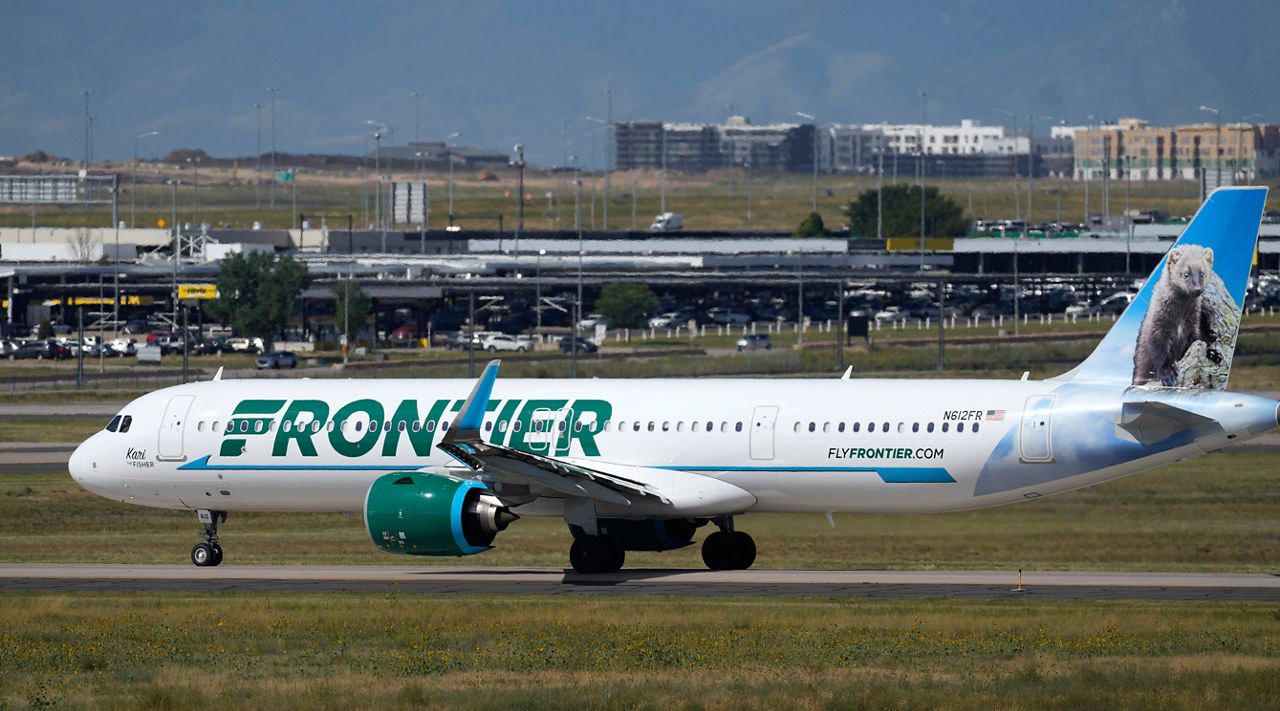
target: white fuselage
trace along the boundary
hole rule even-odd
[[[1187,397],[1219,425],[1153,446],[1137,445],[1116,428],[1124,390],[1038,381],[882,380],[546,380],[498,379],[485,421],[485,438],[539,454],[700,474],[732,483],[755,496],[754,512],[934,512],[996,505],[1074,489],[1197,454],[1275,427],[1275,402],[1237,393],[1205,393]],[[469,380],[253,380],[201,382],[164,389],[135,400],[120,412],[131,419],[128,432],[99,431],[74,452],[69,469],[78,483],[97,494],[129,503],[166,508],[235,511],[359,511],[370,484],[384,473],[430,468],[474,476],[435,446],[474,384]],[[555,493],[534,491],[543,496],[524,513],[558,515]]]

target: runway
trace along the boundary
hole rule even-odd
[[[1018,571],[821,571],[765,570],[731,571],[627,569],[614,574],[586,576],[568,570],[549,568],[408,567],[370,566],[224,566],[200,569],[189,565],[70,565],[0,564],[0,591],[201,592],[383,592],[390,591],[439,594],[558,594],[575,595],[630,594],[712,597],[733,596],[796,596],[853,598],[924,598],[1083,600],[1201,600],[1280,601],[1280,576],[1269,574],[1078,572],[1072,571],[1024,572],[1018,589]]]

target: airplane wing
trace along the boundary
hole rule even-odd
[[[438,447],[474,471],[482,471],[506,480],[539,486],[573,497],[580,497],[625,507],[646,504],[646,509],[655,505],[681,515],[710,515],[744,510],[757,503],[754,495],[734,485],[700,474],[579,459],[549,457],[486,442],[482,435],[483,420],[501,362],[494,360],[489,363]]]

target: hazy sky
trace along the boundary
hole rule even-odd
[[[276,145],[281,152],[361,152],[367,118],[389,123],[401,143],[415,134],[415,91],[421,93],[421,135],[424,141],[462,130],[461,144],[504,149],[522,141],[534,163],[560,163],[565,120],[569,150],[590,163],[592,123],[581,116],[605,117],[607,88],[614,88],[614,118],[720,121],[733,109],[757,122],[794,120],[796,110],[817,115],[822,122],[916,121],[922,114],[920,91],[928,91],[928,117],[936,123],[970,117],[993,124],[1008,120],[996,108],[1084,123],[1088,114],[1109,118],[1134,115],[1165,124],[1206,119],[1198,104],[1216,105],[1228,121],[1258,113],[1280,122],[1280,2],[1265,0],[1201,2],[1082,0],[1049,4],[992,0],[861,2],[704,1],[564,2],[485,0],[442,2],[371,0],[343,5],[296,0],[143,3],[0,0],[0,155],[42,149],[79,160],[83,153],[85,88],[95,120],[96,157],[127,158],[137,133],[161,131],[142,143],[144,157],[195,146],[219,156],[252,155],[257,133],[255,103],[269,104],[268,86],[277,86]],[[270,149],[270,112],[262,111],[264,151]]]

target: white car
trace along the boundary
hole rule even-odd
[[[579,328],[588,330],[593,329],[599,324],[607,325],[607,321],[604,316],[598,313],[589,314],[579,322]]]
[[[481,342],[480,346],[489,352],[504,351],[524,352],[533,350],[533,342],[526,336],[514,336],[500,333],[490,335]]]
[[[666,328],[677,324],[679,318],[679,314],[675,312],[666,312],[649,319],[648,324],[650,328]]]
[[[240,337],[227,339],[227,343],[233,352],[245,352],[262,353],[264,350],[264,344],[261,338],[255,338],[251,339]]]
[[[109,347],[111,350],[123,356],[130,356],[136,354],[136,344],[132,339],[120,337],[115,339],[110,342]]]

